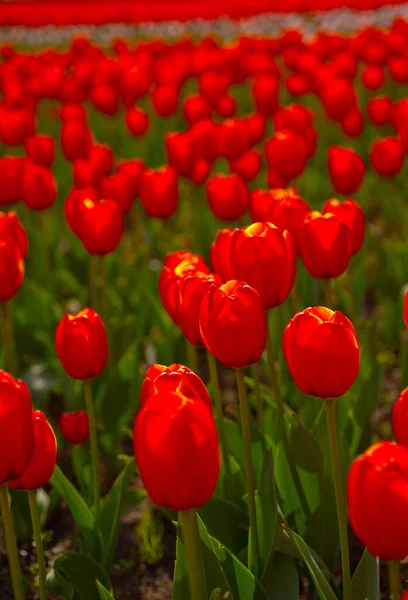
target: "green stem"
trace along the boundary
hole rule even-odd
[[[11,301],[0,303],[0,325],[3,342],[5,366],[9,373],[16,376],[16,365],[13,335],[12,306]]]
[[[282,422],[281,425],[283,425],[283,417],[285,410],[283,400],[281,394],[278,380],[278,376],[276,368],[275,359],[271,335],[270,326],[268,326],[266,347],[267,353],[267,360],[269,368],[271,379],[272,388],[277,405],[280,413],[280,417]]]
[[[36,495],[35,491],[27,491],[33,530],[33,535],[36,547],[36,552],[38,565],[39,583],[39,590],[40,600],[47,600],[46,577],[46,568],[40,523],[37,506]]]
[[[300,310],[300,304],[298,288],[297,282],[297,278],[295,278],[295,279],[290,296],[291,299],[292,311],[295,314],[299,312]]]
[[[14,595],[14,600],[24,600],[25,596],[23,586],[21,569],[20,565],[13,517],[10,507],[7,488],[5,484],[0,487],[0,503],[3,520],[3,526],[9,563]]]
[[[41,210],[39,213],[40,225],[42,236],[43,257],[44,261],[45,268],[44,273],[46,281],[46,286],[49,290],[52,296],[53,294],[53,273],[50,247],[48,231],[46,211]]]
[[[198,525],[196,510],[179,511],[179,527],[181,527],[181,531],[185,548],[185,555],[187,561],[191,592],[190,600],[208,600],[207,584]]]
[[[388,561],[387,565],[388,567],[389,588],[390,594],[390,600],[400,600],[401,588],[401,582],[400,563],[397,561]]]
[[[256,578],[260,576],[260,562],[259,545],[258,530],[256,516],[255,491],[255,486],[251,450],[249,411],[246,394],[243,369],[236,369],[236,374],[239,402],[240,407],[241,425],[244,448],[245,458],[246,479],[247,485],[249,513],[251,543],[253,571]]]
[[[263,429],[263,410],[261,394],[261,387],[259,370],[257,364],[253,364],[251,367],[252,377],[254,381],[254,389],[257,411],[258,425],[261,430]]]
[[[225,469],[226,477],[226,487],[230,492],[233,487],[233,481],[229,457],[229,452],[227,438],[224,423],[222,399],[217,370],[216,361],[215,357],[207,350],[207,354],[211,384],[214,397],[214,409],[215,419],[219,436],[223,464]]]
[[[324,400],[326,413],[332,468],[336,502],[339,529],[342,569],[343,595],[344,600],[351,600],[351,580],[349,550],[348,539],[348,522],[346,501],[343,486],[336,430],[335,418],[334,401],[331,399]]]
[[[197,374],[198,372],[198,356],[197,347],[193,344],[190,343],[186,338],[187,360],[188,360],[187,365],[193,372]]]
[[[97,257],[93,255],[90,255],[89,260],[90,260],[89,267],[89,297],[90,307],[94,309],[94,310],[98,312],[98,293],[96,280],[97,278]]]
[[[89,420],[90,434],[90,444],[92,468],[93,493],[96,523],[99,521],[100,505],[100,481],[99,460],[98,445],[95,414],[90,380],[84,381],[84,387],[86,408]]]
[[[333,296],[332,279],[328,278],[330,279],[325,279],[323,280],[324,292],[324,298],[325,304],[327,308],[332,308],[333,304]]]
[[[101,286],[100,295],[102,299],[101,315],[107,329],[108,331],[109,309],[108,286],[108,280],[105,260],[103,255],[100,258]]]

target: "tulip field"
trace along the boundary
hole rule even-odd
[[[408,116],[408,21],[396,17],[389,27],[367,26],[351,34],[322,31],[310,37],[295,27],[269,37],[238,33],[232,42],[214,34],[133,39],[122,36],[102,44],[80,33],[53,47],[7,42],[0,50],[0,599],[131,600],[408,600]]]

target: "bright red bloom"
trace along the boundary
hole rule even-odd
[[[219,287],[213,286],[203,298],[200,310],[200,327],[203,340],[206,347],[220,362],[231,368],[242,368],[258,361],[262,355],[266,344],[267,328],[267,322],[261,297],[255,289],[243,282],[232,280]]]
[[[74,445],[79,444],[83,444],[89,439],[89,419],[86,411],[81,410],[73,412],[64,412],[60,415],[59,422],[61,432],[66,441]]]
[[[53,138],[50,136],[42,134],[38,134],[25,139],[25,149],[27,156],[35,163],[46,167],[50,167],[54,160],[55,151]]]
[[[343,131],[346,136],[354,138],[360,136],[364,128],[364,122],[362,113],[359,108],[355,106],[350,109],[344,116],[341,122],[341,126]]]
[[[64,124],[61,130],[61,145],[65,158],[69,161],[73,161],[79,158],[87,158],[88,156],[91,144],[91,134],[86,124],[78,120],[72,120]]]
[[[32,414],[34,438],[34,447],[31,460],[24,472],[15,479],[8,483],[11,488],[18,490],[22,490],[33,491],[47,484],[51,477],[55,469],[57,454],[57,443],[54,431],[42,412],[38,410],[33,410]]]
[[[26,159],[18,157],[11,157],[7,156],[0,159],[0,204],[5,205],[13,204],[19,202],[22,198],[22,183],[23,175],[26,163]]]
[[[268,164],[271,168],[288,181],[297,177],[302,173],[306,165],[308,157],[308,148],[304,138],[300,135],[290,130],[276,132],[273,137],[268,140],[265,145],[265,151]]]
[[[290,321],[283,334],[283,351],[290,371],[295,383],[300,390],[307,394],[327,399],[337,398],[345,394],[357,378],[360,362],[360,351],[356,333],[352,323],[340,312],[331,310],[321,306],[308,309],[296,314]]]
[[[162,270],[159,277],[159,292],[162,303],[166,311],[175,323],[178,323],[178,318],[180,298],[179,288],[180,282],[183,278],[193,274],[200,273],[209,275],[210,271],[202,257],[191,253],[187,251],[179,251],[167,255],[164,262]]]
[[[31,397],[27,386],[20,380],[16,380],[10,375],[4,371],[0,371],[0,448],[1,452],[0,471],[0,483],[3,484],[22,475],[31,461],[34,449],[34,439]]]
[[[379,96],[369,100],[367,104],[367,113],[370,120],[376,125],[384,125],[390,122],[393,106],[391,99],[385,96]]]
[[[385,77],[384,70],[380,66],[374,65],[367,65],[364,69],[361,76],[364,86],[369,90],[373,91],[381,88],[385,81]]]
[[[164,166],[156,170],[146,168],[143,172],[141,181],[140,196],[142,204],[146,212],[150,217],[163,219],[171,217],[177,210],[179,198],[178,181],[176,171],[171,166]]]
[[[235,174],[229,175],[218,175],[214,176],[207,182],[206,186],[207,198],[211,209],[215,216],[221,220],[232,221],[237,220],[243,216],[248,206],[249,200],[249,193],[245,183],[239,176]]]
[[[82,188],[88,186],[98,187],[103,176],[103,173],[98,163],[89,159],[75,159],[73,166],[73,177],[76,188]]]
[[[157,87],[152,93],[151,97],[154,109],[158,115],[165,117],[170,116],[176,112],[178,103],[179,93],[179,88],[174,85],[165,85]]]
[[[105,327],[101,318],[92,308],[86,308],[75,314],[66,313],[57,327],[55,338],[56,351],[64,369],[70,377],[80,380],[88,380],[101,374],[105,367],[108,359],[108,345]]]
[[[0,239],[0,301],[4,302],[14,297],[18,291],[23,281],[25,268],[23,258],[20,247],[13,237],[10,235],[5,238]]]
[[[357,254],[363,245],[365,236],[365,221],[364,212],[360,205],[356,203],[353,199],[348,198],[341,202],[336,199],[329,199],[324,206],[323,214],[330,213],[335,215],[348,226],[351,234],[351,255]]]
[[[390,74],[394,82],[399,83],[404,83],[408,81],[408,62],[406,57],[394,56],[396,57],[390,57],[388,64]]]
[[[145,167],[143,161],[139,159],[135,159],[133,160],[121,161],[118,166],[118,172],[123,172],[127,176],[129,188],[130,188],[133,198],[135,198],[139,195],[142,177],[143,172]]]
[[[329,118],[337,121],[341,120],[356,104],[356,97],[353,83],[347,79],[342,77],[335,77],[328,85],[323,87],[320,93],[322,102]]]
[[[347,148],[342,148],[338,146],[331,146],[328,152],[328,168],[332,184],[338,193],[345,194],[351,194],[358,190],[363,180],[365,172],[365,168],[363,160],[360,155],[351,149]]]
[[[236,108],[236,103],[234,99],[227,94],[223,94],[217,101],[216,106],[216,111],[220,117],[225,118],[229,118],[233,116],[235,112]]]
[[[322,214],[317,211],[312,211],[305,218],[304,223],[299,236],[299,245],[302,258],[306,268],[311,275],[319,279],[332,278],[340,276],[347,269],[351,254],[351,232],[348,226],[338,217],[331,213]]]
[[[264,222],[272,220],[273,208],[276,201],[275,189],[271,190],[264,190],[256,189],[251,192],[250,197],[249,209],[252,222]]]
[[[407,292],[404,299],[404,305],[403,309],[404,315],[404,322],[406,327],[408,328],[408,292]]]
[[[114,200],[125,214],[131,210],[133,203],[133,182],[129,181],[129,177],[123,172],[119,172],[107,177],[103,177],[100,187],[100,195],[104,198],[108,198]]]
[[[27,163],[23,176],[22,185],[23,201],[27,207],[33,210],[45,210],[51,207],[54,203],[56,199],[57,189],[55,177],[50,169],[33,163]]]
[[[63,105],[60,112],[61,120],[65,123],[71,121],[80,121],[86,124],[87,117],[86,110],[83,104],[77,103],[69,103]]]
[[[129,131],[131,135],[136,136],[143,136],[149,128],[149,118],[147,114],[144,110],[140,108],[133,107],[126,110],[126,124]]]
[[[252,181],[258,174],[261,168],[261,155],[259,151],[255,149],[250,149],[241,156],[240,158],[230,161],[230,169],[239,176],[245,181]]]
[[[311,211],[308,205],[292,187],[287,189],[280,189],[272,190],[270,193],[274,201],[271,207],[271,213],[268,219],[263,219],[269,221],[281,229],[289,231],[291,233],[296,249],[296,253],[300,255],[299,240],[300,232],[302,228],[305,217]]]
[[[392,428],[396,442],[408,448],[408,388],[407,388],[401,392],[394,404],[392,415]]]
[[[6,240],[9,236],[12,237],[19,249],[22,257],[24,259],[27,253],[28,247],[28,240],[27,235],[16,213],[12,211],[5,213],[0,211],[0,239]]]
[[[112,117],[117,113],[118,109],[118,99],[119,101],[117,90],[113,86],[105,84],[99,84],[94,87],[91,91],[89,98],[92,103],[98,111],[102,112],[102,113]]]
[[[386,441],[382,441],[369,448],[352,463],[348,476],[347,489],[349,519],[353,530],[356,535],[372,554],[384,560],[403,560],[408,554],[408,450],[403,446]]]
[[[159,364],[153,364],[147,370],[141,389],[140,401],[142,409],[147,401],[152,395],[167,392],[179,392],[186,396],[193,397],[198,400],[202,400],[212,411],[212,404],[207,390],[203,382],[198,375],[197,375],[187,367],[179,364],[173,364],[167,367]]]
[[[124,231],[124,219],[123,212],[116,201],[112,199],[104,199],[100,201],[80,193],[74,196],[72,213],[71,217],[72,229],[81,240],[88,252],[93,255],[104,255],[112,252],[116,249],[120,242]]]
[[[165,145],[169,164],[174,168],[179,175],[188,176],[193,170],[196,158],[196,155],[192,135],[188,132],[168,132],[165,137]]]
[[[254,80],[252,87],[252,93],[254,98],[256,110],[259,113],[265,116],[272,116],[279,106],[279,79],[272,75],[264,74],[262,75],[258,75]]]
[[[210,117],[211,111],[207,100],[203,96],[199,95],[189,95],[185,100],[183,106],[183,114],[185,119],[187,123],[191,124],[195,123],[201,119]]]
[[[399,139],[390,136],[386,138],[380,139],[373,142],[370,153],[370,162],[379,175],[389,177],[394,176],[399,173],[403,165],[404,159],[404,150],[403,145]]]
[[[214,285],[219,287],[222,283],[221,278],[216,274],[206,274],[198,272],[186,276],[180,279],[179,288],[179,298],[177,322],[187,340],[192,344],[197,345],[204,345],[200,331],[199,320],[200,309],[202,300],[207,291]]]
[[[206,182],[208,178],[210,173],[211,167],[210,163],[206,160],[202,158],[198,158],[195,163],[192,171],[189,175],[189,179],[196,185],[202,184]]]
[[[208,502],[214,491],[218,480],[220,464],[218,439],[212,413],[201,399],[184,387],[182,391],[164,391],[154,394],[148,398],[137,415],[134,425],[134,452],[140,475],[147,492],[153,503],[176,511],[199,508]]]

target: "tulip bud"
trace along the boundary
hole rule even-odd
[[[144,171],[144,165],[143,161],[139,159],[134,159],[136,160],[121,161],[118,166],[118,172],[123,172],[127,176],[129,188],[130,188],[132,196],[135,199],[139,195],[143,171]]]
[[[153,503],[177,511],[199,508],[208,502],[214,492],[219,474],[220,463],[217,433],[212,412],[202,400],[185,386],[182,391],[159,391],[148,398],[137,415],[134,425],[134,452],[140,475],[147,492]]]
[[[331,399],[339,397],[346,393],[353,384],[358,374],[360,362],[360,351],[356,333],[352,323],[340,312],[336,312],[324,307],[313,307],[305,310],[295,315],[290,321],[283,334],[283,349],[286,361],[295,383],[300,390],[307,394],[327,399]]]
[[[71,120],[64,124],[61,130],[61,146],[66,160],[73,161],[79,158],[87,158],[88,156],[91,144],[91,137],[90,132],[86,124],[78,120]]]
[[[408,554],[408,450],[403,446],[386,441],[382,441],[369,448],[352,463],[348,476],[347,489],[349,520],[354,533],[373,555],[385,560],[402,561]]]
[[[179,95],[179,90],[177,86],[173,85],[163,85],[158,87],[152,92],[151,97],[154,108],[157,114],[161,116],[166,117],[173,115],[177,110],[178,101]]]
[[[89,437],[89,419],[86,411],[82,410],[72,412],[64,412],[60,415],[59,422],[61,433],[68,443],[75,445],[80,445],[85,443]]]
[[[108,357],[108,345],[105,327],[101,317],[92,309],[86,308],[75,314],[66,313],[57,327],[55,339],[56,350],[63,367],[70,377],[81,380],[87,380],[100,375],[106,365]]]
[[[369,90],[373,91],[381,88],[384,83],[385,79],[384,70],[380,67],[376,65],[367,65],[362,72],[361,78],[364,86]]]
[[[215,285],[207,292],[202,301],[200,311],[200,329],[205,346],[220,362],[231,368],[242,368],[258,361],[263,353],[266,344],[267,330],[266,318],[261,297],[255,289],[243,282],[232,280],[223,285],[219,288]]]
[[[183,112],[184,118],[190,125],[197,122],[202,119],[210,117],[211,111],[207,100],[203,96],[199,95],[189,95],[185,100],[183,106]]]
[[[34,448],[30,463],[21,475],[13,480],[9,481],[9,486],[14,489],[32,491],[44,486],[48,483],[55,469],[57,454],[57,443],[54,431],[42,412],[38,410],[33,410],[32,415],[34,438]]]
[[[0,450],[1,454],[0,469],[0,485],[21,476],[27,468],[32,458],[34,449],[34,437],[31,398],[28,388],[22,381],[16,380],[10,375],[4,371],[0,371]]]

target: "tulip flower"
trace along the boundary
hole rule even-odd
[[[210,410],[212,410],[211,401],[207,390],[201,379],[191,370],[187,367],[179,364],[173,364],[167,367],[162,365],[154,364],[147,369],[144,380],[142,384],[140,397],[142,409],[144,407],[148,399],[155,394],[170,392],[179,392],[184,395],[191,396],[207,405]]]
[[[279,103],[279,79],[271,75],[265,74],[257,76],[254,80],[252,88],[252,92],[254,99],[257,112],[258,112],[265,116],[271,116],[278,109]]]
[[[158,115],[165,117],[171,116],[176,112],[178,103],[179,95],[179,89],[174,85],[165,85],[157,87],[152,93],[151,97],[154,109]]]
[[[230,163],[229,162],[231,171],[235,173],[245,181],[251,181],[256,178],[260,170],[261,166],[261,156],[260,152],[254,149],[251,149],[246,152],[239,158],[235,160],[231,160]]]
[[[391,116],[393,105],[391,99],[385,96],[379,96],[369,100],[367,106],[367,112],[368,116],[372,123],[376,125],[384,125],[389,123]]]
[[[187,340],[194,345],[203,345],[203,342],[199,324],[199,318],[201,302],[205,294],[213,285],[220,286],[222,283],[221,278],[215,274],[206,274],[198,272],[181,278],[179,286],[179,298],[177,322]]]
[[[45,167],[32,163],[28,163],[24,172],[22,183],[22,198],[27,207],[33,210],[44,210],[49,208],[55,203],[57,191],[56,185],[56,181],[51,170]]]
[[[60,415],[59,422],[60,429],[63,436],[67,442],[73,445],[82,445],[89,439],[89,419],[87,413],[83,410],[72,412],[64,412]]]
[[[73,161],[79,158],[87,158],[89,153],[91,142],[91,137],[90,132],[86,124],[81,121],[71,120],[64,124],[61,130],[61,144],[64,155],[67,160]]]
[[[249,192],[243,180],[235,173],[230,175],[218,175],[214,176],[207,182],[206,187],[207,197],[211,210],[218,219],[222,220],[231,221],[240,219],[246,211],[249,200]]]
[[[324,206],[322,214],[332,213],[336,216],[349,227],[351,238],[351,254],[353,255],[359,252],[363,245],[365,236],[365,219],[364,212],[360,205],[351,198],[347,198],[342,202],[336,199],[328,200]]]
[[[165,142],[168,160],[169,164],[173,167],[178,174],[184,176],[188,176],[193,170],[196,159],[196,155],[192,136],[190,133],[176,132],[169,132],[165,138]]]
[[[91,91],[89,98],[90,100],[97,110],[109,116],[113,117],[117,113],[118,109],[118,97],[117,90],[113,86],[106,84],[101,84],[94,87]]]
[[[115,201],[124,213],[128,213],[131,209],[133,204],[133,194],[132,194],[134,183],[125,172],[119,172],[107,177],[103,177],[100,184],[100,193],[103,198],[108,198]]]
[[[287,230],[292,236],[296,249],[296,253],[300,254],[299,240],[301,231],[305,217],[310,211],[308,204],[303,200],[293,188],[289,188],[282,190],[272,190],[269,195],[276,200],[272,203],[269,218],[265,219],[271,222],[282,230]]]
[[[142,160],[136,159],[135,160],[121,161],[118,166],[118,172],[124,173],[127,176],[129,188],[134,199],[139,195],[142,178],[142,176],[144,169],[144,164]]]
[[[306,165],[308,158],[308,147],[306,142],[302,136],[290,130],[284,130],[275,132],[273,137],[268,140],[265,145],[265,152],[268,165],[282,177],[288,181],[297,177],[302,173]]]
[[[164,166],[156,170],[146,168],[143,172],[141,180],[140,195],[142,204],[146,212],[150,217],[163,219],[171,217],[176,211],[178,206],[179,196],[178,183],[176,171],[171,166]]]
[[[190,124],[195,123],[204,118],[210,117],[211,111],[207,100],[203,96],[199,95],[189,95],[185,100],[183,106],[183,111],[184,119]]]
[[[393,137],[388,137],[374,141],[370,153],[370,163],[380,176],[384,176],[391,177],[396,175],[401,170],[404,160],[404,149],[400,140]]]
[[[8,235],[0,240],[0,302],[4,302],[9,300],[15,296],[19,289],[23,281],[25,270],[23,256],[20,247],[20,242],[15,239],[12,235]]]
[[[365,172],[365,168],[364,163],[360,155],[350,149],[344,148],[337,146],[333,146],[329,149],[328,156],[328,168],[332,184],[338,193],[345,194],[351,194],[358,190],[363,180]]]
[[[359,108],[355,106],[350,109],[343,117],[341,121],[341,126],[344,134],[349,137],[356,138],[360,136],[363,131],[364,127],[363,115]]]
[[[25,139],[25,150],[28,158],[29,158],[36,164],[46,167],[50,167],[54,160],[55,151],[53,138],[47,135],[36,135]]]
[[[384,83],[385,79],[384,70],[380,67],[376,65],[367,65],[362,72],[361,77],[363,83],[365,87],[369,90],[373,91],[381,88]]]
[[[7,205],[13,204],[22,200],[23,193],[22,188],[22,181],[26,160],[22,158],[5,156],[7,157],[0,158],[0,204]]]
[[[89,254],[94,255],[104,255],[113,252],[117,247],[121,241],[124,229],[124,221],[123,212],[115,200],[109,199],[105,199],[97,201],[89,197],[85,197],[81,194],[78,194],[73,197],[71,218],[73,224],[72,228],[81,240]]]
[[[126,112],[126,125],[131,135],[136,137],[139,136],[143,136],[149,128],[149,118],[147,114],[143,109],[139,108],[129,108]]]
[[[356,105],[356,97],[353,83],[343,77],[336,77],[330,81],[330,83],[321,90],[321,99],[327,114],[330,119],[340,121],[348,113],[350,109]]]
[[[23,259],[25,258],[28,250],[28,240],[26,232],[17,215],[17,214],[12,211],[5,213],[0,211],[0,239],[6,240],[10,236],[18,247]]]

